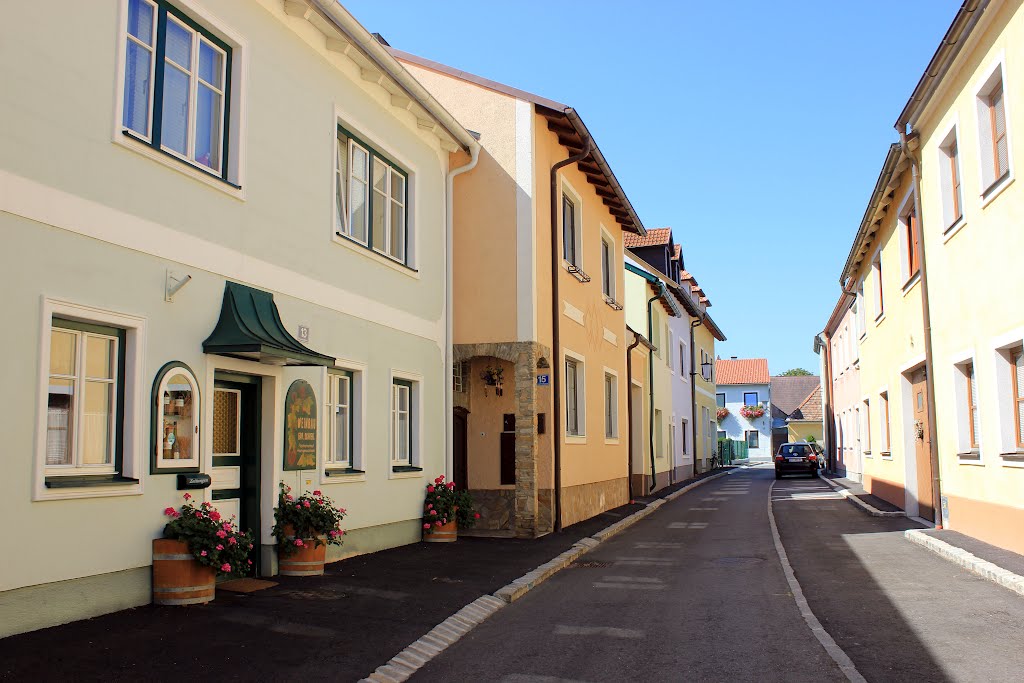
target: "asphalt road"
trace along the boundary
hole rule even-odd
[[[915,526],[910,520],[871,518],[833,493],[822,481],[790,477],[776,483],[770,468],[739,470],[687,493],[607,542],[491,618],[416,673],[414,681],[533,683],[623,681],[844,681],[849,680],[815,637],[799,610],[774,545],[768,517],[769,496],[782,542],[811,610],[868,681],[1019,681],[1024,665],[1024,600],[968,573],[902,538],[901,530]]]

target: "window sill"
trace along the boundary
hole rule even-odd
[[[920,269],[918,269],[904,284],[901,289],[903,296],[906,296],[914,287],[920,281],[921,275]]]
[[[880,325],[885,319],[885,314],[884,312],[880,314],[874,320],[876,327]]]
[[[566,434],[564,437],[564,444],[570,444],[583,445],[587,443],[586,435],[576,435]]]
[[[880,453],[881,457],[883,460],[892,461],[893,459],[892,453],[889,451],[884,451]]]
[[[353,250],[362,255],[370,257],[374,261],[378,262],[414,279],[420,279],[420,272],[415,268],[390,257],[374,249],[343,233],[335,231],[333,241],[338,244],[345,246]]]
[[[139,484],[139,480],[115,474],[105,474],[103,475],[83,475],[49,476],[44,478],[45,486],[49,489],[78,488],[84,488],[110,486],[127,486]]]
[[[983,210],[1008,187],[1013,183],[1014,177],[1011,169],[986,189],[981,196],[982,203],[980,204]]]
[[[181,158],[171,153],[154,147],[147,141],[131,131],[122,129],[120,134],[113,139],[116,144],[147,157],[169,168],[201,182],[212,188],[219,190],[243,202],[246,198],[241,186],[231,182],[216,174]]]
[[[1020,463],[1024,464],[1024,450],[1017,450],[1019,451],[1014,451],[1000,454],[1002,459],[1010,463]]]
[[[604,442],[607,445],[619,445],[621,440],[617,437],[605,437]]]
[[[957,453],[957,456],[959,464],[972,465],[977,465],[981,464],[981,455],[979,449],[972,449],[968,451]]]
[[[366,481],[365,471],[352,468],[327,468],[324,472],[325,477],[332,480],[326,483],[344,483],[362,481]]]
[[[392,465],[392,472],[395,473],[422,472],[424,468],[415,466],[407,465]]]
[[[423,479],[423,468],[410,465],[393,465],[390,470],[388,477],[393,480],[402,479]]]
[[[619,311],[623,310],[623,305],[621,304],[612,297],[606,294],[603,297],[605,302],[612,310]]]
[[[966,219],[962,216],[945,229],[943,236],[943,242],[946,243],[966,225]]]
[[[873,459],[872,452],[870,451],[864,451],[862,455],[863,455],[864,458]]]
[[[586,283],[591,281],[590,276],[585,273],[579,266],[563,260],[563,266],[567,271],[570,274],[581,283]]]

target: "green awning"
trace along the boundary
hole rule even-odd
[[[215,329],[203,343],[203,352],[256,361],[272,365],[314,365],[329,366],[334,365],[335,359],[308,349],[286,331],[271,293],[232,282],[226,282],[221,312]]]

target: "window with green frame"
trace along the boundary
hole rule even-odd
[[[393,468],[410,468],[414,465],[413,434],[413,382],[395,378],[392,385],[392,396],[391,419],[392,432],[391,445],[391,459]]]
[[[337,132],[336,149],[336,233],[403,264],[409,265],[408,212],[408,172],[339,125]]]
[[[45,470],[48,486],[53,478],[98,475],[117,475],[122,472],[125,369],[125,330],[106,326],[53,317],[51,324],[46,425]]]
[[[328,451],[325,465],[330,469],[354,469],[353,449],[354,437],[353,372],[332,369],[328,371],[327,411],[329,416],[328,427]]]

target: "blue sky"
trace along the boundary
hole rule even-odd
[[[729,2],[584,0],[497,2],[454,0],[435,2],[348,0],[342,3],[371,31],[380,32],[394,47],[566,103],[581,113],[646,227],[673,226],[676,241],[683,245],[685,263],[712,299],[711,313],[729,339],[716,350],[723,357],[767,357],[773,375],[799,365],[818,372],[811,340],[823,327],[839,296],[838,277],[889,145],[898,139],[893,124],[960,5],[960,0],[738,1]]]

